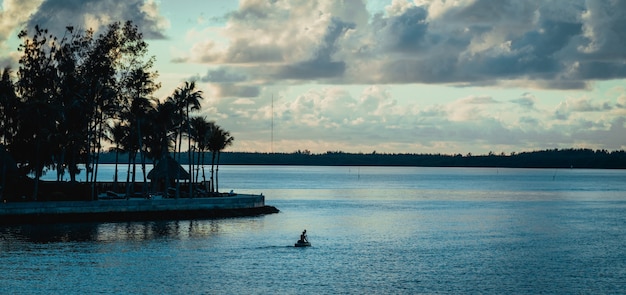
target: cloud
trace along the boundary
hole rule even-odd
[[[434,43],[437,43],[437,40],[427,40],[429,23],[425,20],[428,16],[428,11],[423,7],[412,6],[403,9],[402,13],[385,17],[381,14],[377,14],[374,18],[373,25],[376,35],[381,38],[385,50],[400,52],[412,52],[416,50],[426,49]]]
[[[521,97],[511,100],[510,102],[514,103],[526,110],[532,110],[535,108],[536,98],[533,94],[529,93],[523,93]]]
[[[30,14],[32,14],[39,7],[43,0],[3,0],[0,11],[0,51],[6,46],[6,42],[12,34],[17,34],[16,30],[21,29],[22,24],[28,20]],[[3,64],[12,64],[13,62],[7,57],[2,57],[6,61],[2,61]]]
[[[529,85],[533,87],[560,89],[578,89],[588,87],[588,82],[626,77],[626,33],[622,29],[626,24],[626,4],[619,1],[585,0],[561,1],[470,0],[462,1],[422,1],[417,4],[400,0],[394,1],[383,11],[368,11],[364,1],[264,1],[250,0],[241,2],[239,9],[228,15],[228,25],[220,31],[227,40],[219,44],[209,40],[199,40],[189,56],[178,61],[210,63],[223,66],[244,65],[251,79],[270,81],[289,80],[302,83],[314,82],[336,84],[364,84],[377,83],[392,84],[415,83],[470,85]]]
[[[626,58],[626,52],[623,50],[626,46],[626,33],[623,29],[626,24],[626,15],[623,14],[626,10],[626,3],[622,1],[612,1],[588,0],[586,9],[581,16],[584,26],[584,37],[589,41],[585,44],[582,44],[580,49],[594,59],[607,60],[622,59]]]
[[[215,85],[217,89],[216,94],[219,97],[239,97],[250,98],[257,97],[260,93],[260,87],[253,85],[243,85],[231,83],[223,83]]]
[[[208,71],[207,74],[198,79],[203,82],[226,83],[230,83],[241,82],[248,80],[245,74],[239,73],[235,71],[231,68],[227,68],[221,67],[222,68],[213,69]]]
[[[65,27],[69,25],[86,29],[93,29],[97,31],[102,28],[113,22],[124,22],[130,20],[140,29],[146,39],[165,39],[164,31],[169,25],[169,21],[160,14],[157,3],[153,0],[130,0],[126,1],[104,0],[45,0],[27,22],[27,27],[32,28],[36,25],[42,28],[46,28],[52,32],[59,34],[63,32]]]
[[[554,113],[556,118],[563,120],[568,119],[571,114],[575,113],[596,112],[609,111],[614,107],[607,102],[602,103],[596,102],[588,98],[581,97],[583,98],[568,98],[564,101],[560,102],[556,109]]]
[[[8,67],[11,68],[13,61],[7,58],[2,57],[1,59],[0,57],[0,69],[3,69]]]
[[[387,152],[452,153],[468,153],[505,152],[555,148],[585,147],[619,149],[624,145],[623,136],[617,134],[625,129],[611,113],[618,111],[617,106],[623,99],[618,99],[622,92],[616,90],[607,98],[575,97],[563,98],[561,110],[567,115],[560,118],[555,116],[556,106],[543,101],[551,92],[526,92],[513,99],[508,99],[509,94],[479,95],[461,96],[454,100],[431,104],[409,100],[395,100],[395,86],[373,85],[347,88],[341,85],[329,85],[293,92],[290,88],[272,89],[262,88],[258,96],[245,98],[229,97],[208,99],[203,107],[217,113],[207,115],[220,120],[237,138],[246,139],[237,143],[236,150],[269,151],[268,144],[272,120],[274,125],[274,150],[288,152],[304,148],[318,153],[330,150],[341,150],[353,152],[370,152],[374,149]],[[274,94],[273,108],[270,104],[270,93]],[[609,140],[601,136],[615,136]]]
[[[206,63],[227,65],[244,64],[252,75],[251,79],[274,80],[310,80],[342,77],[346,69],[346,65],[341,56],[347,48],[343,42],[359,24],[366,26],[368,19],[365,3],[361,1],[307,1],[303,2],[289,1],[242,1],[238,10],[230,14],[227,26],[220,33],[228,38],[228,43],[218,44],[210,40],[200,40],[194,46],[188,56],[181,56],[174,59],[178,61]]]

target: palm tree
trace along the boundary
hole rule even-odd
[[[212,192],[219,192],[218,183],[219,158],[221,151],[227,147],[233,144],[234,139],[229,132],[224,130],[219,126],[215,125],[212,131],[211,136],[209,140],[209,148],[212,153],[211,176],[211,180]],[[216,163],[216,156],[217,158],[217,166]],[[214,174],[214,168],[216,169]]]
[[[205,117],[193,117],[190,122],[191,128],[192,138],[196,143],[198,151],[200,154],[197,158],[197,165],[201,166],[202,172],[202,178],[203,182],[206,182],[204,167],[205,159],[205,153],[209,148],[209,141],[212,132],[216,124],[212,121],[208,121]],[[198,182],[199,173],[196,173],[195,177],[195,181]]]
[[[109,140],[116,145],[110,149],[115,151],[115,163],[114,182],[114,186],[117,190],[118,184],[118,173],[119,153],[124,151],[123,146],[128,137],[128,130],[127,126],[124,126],[121,122],[117,122],[113,124],[115,125],[109,127],[109,131],[110,135]]]
[[[174,148],[175,136],[175,127],[176,109],[174,104],[169,101],[165,101],[164,103],[158,102],[155,108],[151,110],[148,115],[146,127],[145,138],[146,153],[148,158],[152,159],[154,167],[162,160],[168,160],[170,148]],[[165,184],[168,189],[170,182],[169,175],[166,174]],[[152,189],[158,189],[157,184],[155,183]]]
[[[132,142],[131,146],[132,150],[129,153],[130,158],[129,159],[132,163],[132,183],[134,184],[136,180],[136,158],[137,154],[139,152],[143,174],[143,189],[147,188],[146,183],[147,185],[145,162],[145,147],[143,143],[144,138],[143,136],[143,132],[148,124],[147,118],[152,107],[151,100],[142,96],[137,96],[131,103],[131,108],[129,112],[129,119],[131,131],[130,132],[131,136],[130,139]],[[130,191],[130,185],[127,186],[127,194],[133,193],[135,191]]]
[[[215,175],[216,187],[216,191],[219,192],[219,183],[218,181],[219,177],[218,177],[220,158],[221,152],[226,148],[232,145],[234,140],[234,136],[233,138],[228,131],[223,130],[220,128],[215,128],[218,132],[217,149],[217,163]]]
[[[146,139],[146,144],[148,157],[154,161],[158,161],[169,154],[170,148],[173,147],[175,139],[174,136],[176,110],[174,105],[171,102],[167,101],[162,103],[158,101],[156,106],[148,115],[147,121],[149,122],[145,135]]]
[[[179,120],[177,136],[179,137],[178,142],[178,162],[180,163],[182,141],[183,131],[183,127],[186,127],[186,132],[189,136],[190,132],[189,115],[190,111],[195,111],[201,109],[200,101],[202,98],[202,91],[195,89],[195,82],[191,82],[186,82],[183,86],[176,89],[172,96],[168,97],[168,101],[170,101],[177,107],[178,111]],[[193,190],[191,185],[191,181],[193,178],[193,170],[191,158],[191,143],[188,139],[188,156],[189,162],[190,184],[189,192],[191,197]],[[179,197],[180,182],[177,179],[177,197]]]

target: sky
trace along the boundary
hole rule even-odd
[[[293,152],[299,150],[320,153],[335,151],[370,153],[495,154],[549,149],[580,148],[626,150],[626,1],[614,0],[460,0],[370,1],[348,0],[211,0],[0,0],[0,66],[18,67],[17,34],[21,29],[39,26],[59,31],[69,25],[100,30],[111,22],[131,20],[139,27],[149,44],[162,87],[154,96],[163,100],[185,81],[195,81],[203,92],[202,111],[195,114],[215,121],[235,138],[231,151],[266,152]]]

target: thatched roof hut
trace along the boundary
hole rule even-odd
[[[167,178],[172,180],[179,179],[189,179],[190,175],[179,163],[170,156],[166,156],[165,158],[161,159],[153,169],[148,173],[147,177],[151,180],[158,180]]]

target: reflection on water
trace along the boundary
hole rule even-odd
[[[20,225],[0,227],[0,251],[10,251],[16,244],[21,243],[47,244],[52,243],[85,242],[117,242],[128,241],[139,242],[160,239],[174,239],[203,238],[238,230],[242,223],[249,229],[254,228],[255,218],[244,219],[245,222],[234,222],[225,223],[217,219],[201,220],[154,221],[144,222],[100,223],[53,224],[47,225]]]

